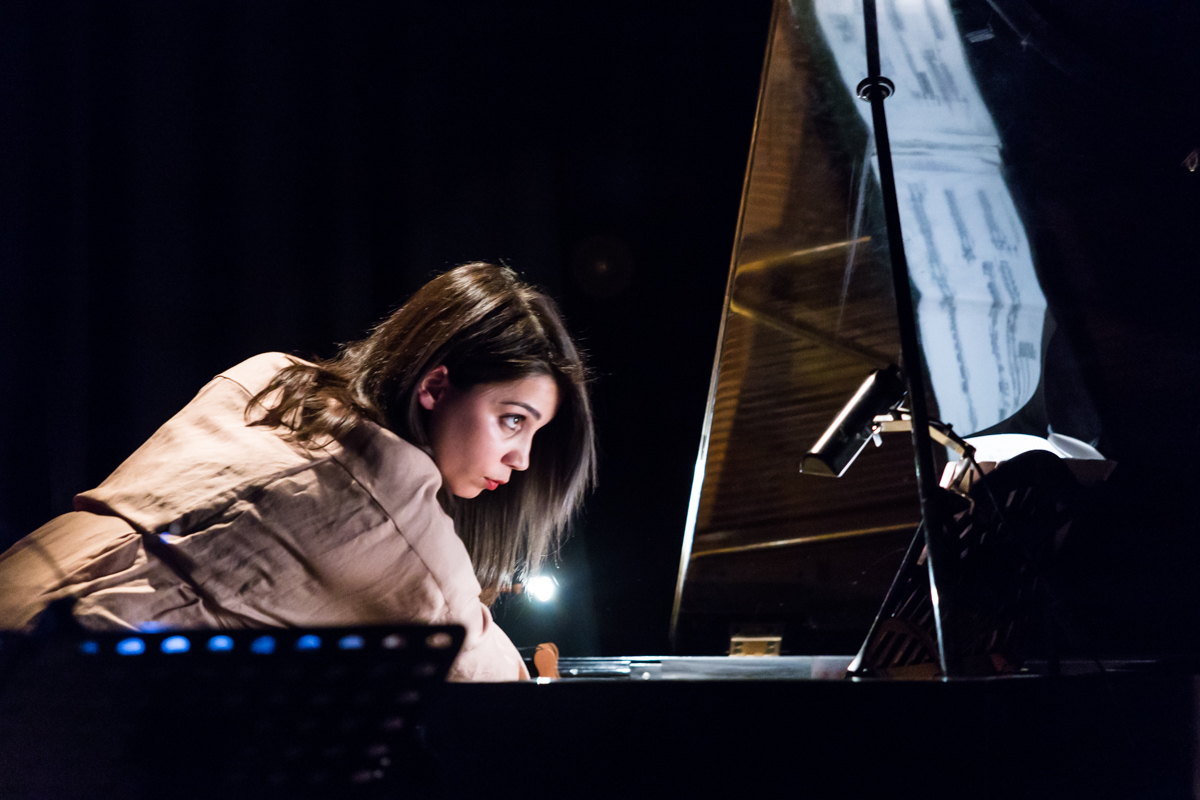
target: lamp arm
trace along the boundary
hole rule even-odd
[[[954,432],[951,425],[931,418],[928,424],[930,436],[934,441],[955,451],[963,459],[970,460],[974,458],[975,448]],[[912,432],[912,418],[907,412],[897,411],[875,417],[872,429],[872,433]]]

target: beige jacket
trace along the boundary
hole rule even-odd
[[[248,401],[290,360],[276,353],[256,356],[218,376],[95,489],[76,496],[76,512],[51,521],[0,557],[0,626],[22,627],[46,602],[68,594],[77,597],[76,616],[91,629],[164,627],[209,628],[354,625],[392,622],[455,623],[466,627],[466,643],[451,673],[452,679],[474,681],[514,680],[529,677],[519,654],[479,599],[480,589],[467,551],[436,499],[442,478],[429,455],[386,429],[365,421],[340,441],[315,452],[287,442],[272,429],[247,426],[243,415]]]

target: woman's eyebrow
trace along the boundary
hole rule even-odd
[[[542,417],[541,413],[534,407],[526,403],[518,401],[500,401],[502,404],[519,406],[529,411],[536,419],[540,421]]]

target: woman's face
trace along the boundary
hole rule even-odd
[[[449,381],[446,367],[437,367],[425,376],[419,390],[419,402],[430,412],[428,429],[433,455],[447,489],[459,498],[474,498],[486,490],[494,490],[508,481],[513,471],[528,468],[531,443],[535,433],[552,419],[557,409],[558,389],[552,377],[536,375],[508,382],[478,385],[466,390],[456,389]]]

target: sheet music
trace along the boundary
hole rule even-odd
[[[962,431],[979,431],[1006,419],[1030,401],[1039,380],[1046,301],[1037,279],[1024,227],[1004,179],[999,135],[972,75],[947,0],[880,0],[878,16],[882,72],[896,84],[896,93],[886,104],[904,244],[917,301],[919,331],[941,419]],[[814,0],[815,14],[847,89],[852,93],[866,73],[862,6],[858,0]],[[857,107],[868,129],[872,128],[870,105],[860,101]],[[879,174],[874,153],[871,166]]]

